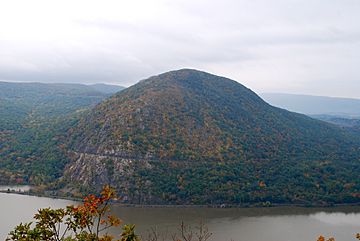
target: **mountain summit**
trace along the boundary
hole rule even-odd
[[[308,117],[271,106],[249,89],[235,81],[196,70],[182,69],[151,77],[114,95],[98,105],[69,132],[68,148],[73,160],[66,170],[66,178],[74,182],[90,187],[99,187],[106,183],[114,184],[129,202],[150,203],[243,203],[266,201],[279,203],[286,202],[300,202],[327,201],[338,202],[346,198],[357,200],[353,193],[359,180],[339,198],[338,188],[331,189],[332,181],[326,182],[330,177],[339,184],[339,188],[349,183],[356,173],[349,175],[349,168],[359,168],[359,143],[355,137],[340,128]]]

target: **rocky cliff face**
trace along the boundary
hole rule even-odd
[[[152,167],[147,160],[134,159],[114,156],[114,155],[105,154],[73,153],[71,155],[74,161],[67,168],[64,174],[65,179],[69,182],[79,184],[91,191],[100,191],[102,186],[103,185],[108,184],[120,190],[120,195],[124,202],[146,202],[152,195],[145,195],[139,192],[140,189],[150,185],[150,182],[142,183],[140,178],[136,172],[138,168],[151,170]],[[141,183],[142,187],[138,187]]]

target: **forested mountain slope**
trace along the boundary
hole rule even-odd
[[[120,191],[126,200],[136,203],[211,204],[230,203],[235,204],[261,202],[313,204],[353,202],[360,201],[359,186],[360,155],[358,138],[347,131],[327,123],[271,106],[265,102],[252,91],[235,81],[195,70],[184,69],[166,73],[144,80],[104,101],[82,117],[77,126],[69,130],[68,137],[67,150],[72,159],[65,172],[65,180],[82,187],[99,188],[106,183],[110,183]]]
[[[16,83],[0,82],[0,183],[29,183],[36,184],[45,183],[52,181],[61,176],[64,167],[68,159],[61,148],[62,138],[67,131],[69,127],[73,126],[80,115],[89,108],[94,106],[109,96],[109,94],[98,91],[90,86],[78,84],[53,84],[31,83]]]

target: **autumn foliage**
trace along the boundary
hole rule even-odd
[[[327,239],[323,236],[319,236],[318,240],[316,241],[335,241],[335,239],[331,237],[332,238]]]
[[[319,241],[334,241],[336,240],[332,237],[328,239],[327,239],[323,236],[322,235],[316,240]],[[356,234],[356,238],[360,240],[360,234],[358,234],[360,233]]]

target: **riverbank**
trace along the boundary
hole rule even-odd
[[[112,202],[121,207],[144,208],[215,208],[213,209],[220,208],[274,208],[278,207],[289,208],[294,207],[314,209],[312,208],[318,208],[355,207],[360,207],[360,203],[352,203],[330,204],[324,204],[320,205],[316,204],[311,204],[289,203],[271,203],[267,202],[259,203],[229,204],[205,205],[185,204],[138,204],[124,203],[116,200]],[[0,190],[0,193],[10,194],[14,194],[30,196],[49,198],[56,199],[72,201],[77,202],[81,202],[84,200],[81,198],[68,196],[54,195],[43,193],[34,193],[30,191],[23,191],[9,190],[11,191]]]

